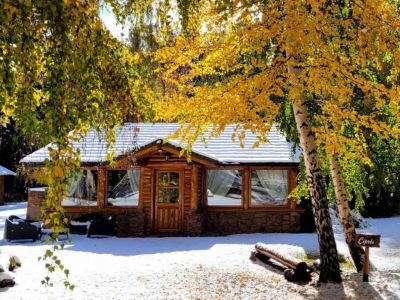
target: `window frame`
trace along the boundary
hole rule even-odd
[[[262,211],[303,211],[304,209],[297,207],[296,202],[292,200],[292,198],[288,197],[288,202],[284,205],[265,205],[259,206],[251,205],[251,170],[288,170],[288,190],[289,194],[297,185],[297,175],[299,171],[299,165],[281,165],[277,164],[275,165],[243,165],[221,166],[207,166],[203,168],[202,175],[202,207],[207,211],[247,211],[251,212]],[[242,170],[242,206],[209,206],[208,203],[206,181],[207,183],[207,170],[231,170]]]
[[[205,168],[204,175],[205,173],[204,187],[203,191],[204,197],[204,207],[208,208],[217,209],[243,209],[245,206],[245,167],[237,166],[229,166],[227,167],[211,167]],[[242,176],[241,185],[242,189],[241,190],[241,204],[239,205],[209,205],[208,203],[207,182],[207,175],[209,170],[223,171],[234,170],[240,171]]]
[[[140,208],[141,194],[140,196],[141,190],[141,174],[141,168],[139,167],[125,168],[120,167],[118,168],[109,168],[105,169],[105,173],[104,200],[104,209],[129,209],[136,208],[134,209]],[[135,170],[139,171],[139,176],[138,203],[137,205],[123,206],[108,205],[108,172],[117,171],[128,171],[131,170]]]
[[[180,204],[180,202],[184,199],[180,199],[181,191],[181,173],[180,171],[168,170],[158,170],[155,177],[155,191],[156,189],[155,199],[157,203],[157,205],[162,204],[167,204],[165,205],[172,204]],[[170,199],[171,199],[169,194],[168,198],[169,202],[159,202],[160,198],[160,190],[163,190],[161,189],[172,190],[176,190],[178,193],[178,201],[176,202],[171,202]],[[171,185],[170,186],[171,180],[169,180],[167,185],[161,185],[160,182],[160,177],[161,173],[165,173],[168,174],[168,178],[170,179],[171,173],[175,173],[178,174],[178,181],[176,186]]]
[[[286,170],[287,172],[288,196],[291,191],[291,186],[290,173],[292,169],[295,169],[293,167],[267,166],[258,166],[256,167],[249,167],[248,170],[249,173],[248,178],[248,199],[249,203],[248,204],[249,208],[254,209],[266,209],[270,208],[277,209],[288,209],[292,208],[292,201],[289,196],[287,200],[286,204],[280,205],[269,204],[261,205],[252,205],[252,201],[251,194],[252,190],[251,181],[251,177],[252,171],[263,170]]]
[[[97,173],[96,186],[96,205],[91,206],[89,205],[68,205],[66,206],[62,204],[62,202],[65,198],[69,198],[67,196],[60,200],[60,204],[63,208],[63,209],[67,211],[70,209],[87,209],[91,210],[100,208],[99,190],[100,184],[100,175],[101,173],[99,168],[93,167],[83,167],[78,169],[81,171],[96,171]]]

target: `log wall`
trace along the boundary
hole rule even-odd
[[[241,169],[243,173],[243,205],[239,207],[207,207],[206,190],[206,171],[209,167],[197,162],[188,163],[185,158],[179,158],[176,154],[157,151],[150,153],[136,160],[128,157],[119,160],[115,169],[140,168],[140,185],[139,202],[137,207],[111,207],[106,205],[106,190],[107,166],[84,167],[98,170],[98,205],[94,207],[64,207],[69,217],[73,218],[89,212],[95,212],[107,215],[115,215],[117,219],[117,235],[122,237],[127,236],[137,236],[158,234],[155,230],[155,178],[157,170],[174,171],[179,171],[182,177],[180,214],[181,230],[178,234],[188,235],[248,233],[257,232],[300,232],[300,221],[301,209],[296,208],[296,204],[289,200],[287,205],[279,207],[251,207],[249,198],[250,192],[250,174],[251,168],[245,166],[228,168]],[[40,203],[44,198],[44,190],[30,189],[28,196],[28,218],[40,219]],[[285,167],[289,172],[289,190],[295,187],[297,170],[295,167]],[[269,167],[281,169],[281,167]]]

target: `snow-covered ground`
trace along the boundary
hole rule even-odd
[[[43,262],[37,259],[49,246],[37,242],[20,243],[0,241],[0,261],[4,266],[10,254],[18,255],[23,265],[13,273],[16,283],[15,287],[0,290],[0,299],[144,299],[148,300],[153,299],[400,299],[400,217],[384,219],[368,219],[370,227],[365,230],[381,233],[381,249],[371,248],[372,269],[369,283],[362,282],[361,275],[348,268],[343,271],[344,284],[325,284],[317,286],[314,281],[308,284],[298,284],[286,282],[281,273],[269,266],[250,262],[249,257],[256,242],[263,242],[294,255],[318,252],[316,234],[257,234],[235,235],[223,237],[177,237],[155,238],[114,238],[90,239],[83,236],[73,235],[73,242],[57,254],[71,271],[70,280],[77,287],[71,292],[62,286],[62,276],[54,274],[55,286],[46,288],[39,282],[47,275]],[[14,214],[24,217],[26,212],[26,203],[0,206],[0,238],[3,235],[5,217]],[[342,235],[336,231],[339,252],[347,256],[348,252]]]

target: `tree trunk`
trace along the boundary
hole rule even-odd
[[[337,200],[337,204],[339,215],[343,228],[347,244],[352,258],[358,272],[360,272],[363,268],[363,261],[364,251],[362,247],[354,247],[355,235],[356,233],[354,223],[351,214],[346,195],[345,188],[344,180],[342,175],[337,153],[334,153],[329,157],[330,161],[330,169],[334,187],[335,195]]]
[[[320,166],[319,160],[317,156],[317,150],[314,135],[311,129],[308,118],[308,110],[305,103],[305,96],[300,96],[302,97],[300,105],[293,104],[295,119],[300,138],[300,142],[304,159],[307,176],[308,187],[311,197],[315,222],[320,250],[320,256],[321,262],[319,282],[325,282],[330,281],[337,282],[341,282],[341,277],[338,258],[338,255],[329,212],[326,193],[326,189]]]
[[[308,110],[304,93],[304,86],[300,83],[301,77],[301,65],[302,59],[301,55],[294,53],[298,49],[302,49],[302,41],[297,39],[294,35],[290,34],[287,37],[287,46],[286,53],[288,60],[287,68],[291,87],[289,94],[292,99],[292,103],[296,125],[299,135],[306,170],[308,187],[311,198],[315,223],[318,239],[320,251],[320,261],[321,259],[319,282],[333,281],[338,283],[342,281],[336,244],[329,212],[325,185],[317,153],[317,149],[314,135],[309,121]],[[289,60],[294,58],[294,62]]]

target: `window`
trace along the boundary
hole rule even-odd
[[[207,204],[210,206],[242,206],[242,171],[238,170],[207,170]]]
[[[91,170],[82,170],[75,174],[69,181],[67,193],[67,197],[60,202],[64,206],[97,206],[97,171]]]
[[[252,170],[251,173],[251,206],[279,205],[283,205],[287,204],[288,200],[288,170]]]
[[[137,206],[139,198],[139,186],[140,170],[112,170],[107,172],[107,206]]]
[[[179,203],[179,173],[177,172],[162,172],[158,173],[158,203]]]

